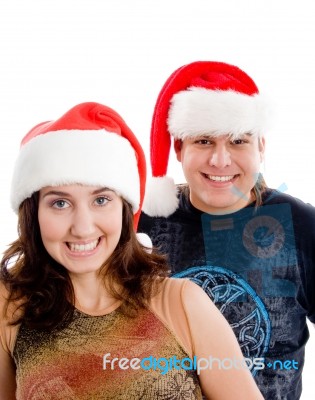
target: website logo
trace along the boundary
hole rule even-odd
[[[111,353],[106,353],[103,357],[103,370],[110,369],[112,370],[117,369],[127,370],[128,368],[135,370],[141,369],[146,370],[159,370],[163,376],[171,370],[195,370],[198,376],[202,370],[213,369],[227,370],[236,369],[253,369],[257,371],[265,369],[282,370],[298,370],[298,362],[294,360],[276,360],[265,362],[265,358],[243,358],[239,359],[235,358],[227,358],[221,359],[210,356],[206,358],[188,357],[180,359],[175,356],[168,358],[162,357],[158,358],[151,356],[145,357],[141,359],[135,357],[130,359],[125,357],[121,358],[115,357],[111,359]]]

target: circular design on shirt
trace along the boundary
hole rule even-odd
[[[274,218],[270,216],[259,216],[252,219],[245,225],[242,237],[243,243],[248,252],[255,257],[267,259],[275,256],[282,248],[285,242],[285,234],[283,226]]]
[[[231,326],[237,338],[245,358],[259,358],[264,356],[269,346],[271,331],[271,327],[268,313],[264,304],[253,288],[240,276],[231,271],[224,268],[206,265],[204,266],[192,267],[173,275],[176,278],[189,278],[203,289],[219,309]],[[251,363],[251,371],[254,376],[257,371],[253,368],[255,364]]]

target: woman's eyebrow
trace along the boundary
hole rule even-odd
[[[60,191],[52,190],[48,192],[43,195],[43,197],[45,197],[51,195],[55,195],[63,197],[64,196],[69,196],[70,194],[66,192]]]
[[[105,191],[109,191],[114,192],[112,189],[105,187],[98,189],[94,191],[90,194],[95,195],[96,195]]]
[[[55,190],[51,190],[49,191],[42,196],[45,197],[50,195],[54,195],[62,197],[65,196],[71,196],[71,194],[67,192]],[[106,187],[105,187],[98,189],[90,193],[93,195],[96,195],[105,191],[112,191],[113,193],[113,190]]]

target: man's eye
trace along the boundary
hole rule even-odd
[[[201,139],[199,141],[198,139],[195,143],[197,144],[204,145],[210,145],[211,143],[211,141],[207,139]]]
[[[243,139],[236,139],[232,141],[232,144],[236,144],[237,145],[246,143],[247,142]]]

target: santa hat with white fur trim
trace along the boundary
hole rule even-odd
[[[16,213],[21,203],[35,192],[46,186],[54,186],[72,184],[82,184],[106,187],[114,190],[131,204],[134,212],[134,227],[137,228],[138,221],[144,196],[146,176],[146,164],[143,150],[135,136],[118,113],[109,107],[93,102],[87,102],[75,106],[56,121],[44,122],[34,127],[22,140],[19,154],[15,164],[11,190],[11,204]]]
[[[172,214],[178,207],[177,191],[173,180],[166,176],[172,136],[176,141],[203,135],[215,137],[229,135],[235,138],[240,135],[247,133],[257,136],[262,136],[267,126],[268,119],[268,108],[255,83],[246,73],[237,67],[222,62],[198,61],[178,68],[166,81],[159,94],[155,107],[152,121],[150,150],[151,154],[152,179],[147,188],[142,211],[151,216],[161,216],[166,217]]]

